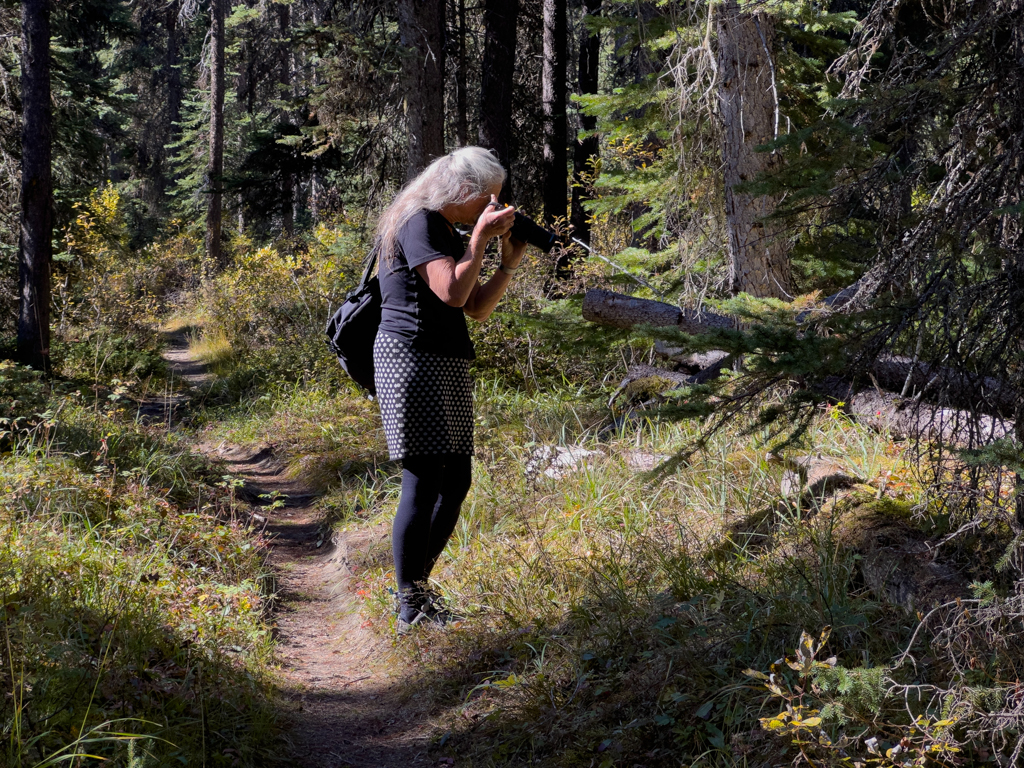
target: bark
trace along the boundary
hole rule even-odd
[[[207,276],[225,267],[221,238],[222,234],[223,157],[225,80],[224,73],[225,45],[225,0],[211,0],[210,122],[209,139],[209,154],[207,170],[207,184],[208,202],[206,222],[206,232]]]
[[[1007,417],[1013,417],[1020,396],[1008,382],[994,377],[970,374],[951,368],[918,361],[903,356],[883,355],[872,365],[871,372],[880,387],[911,397],[924,397],[930,400],[939,400],[955,407],[975,408],[991,414]]]
[[[717,12],[719,97],[723,124],[723,163],[725,198],[730,257],[730,281],[733,294],[743,292],[759,297],[791,298],[791,288],[788,243],[778,223],[766,220],[776,209],[778,200],[768,195],[754,195],[736,189],[737,185],[752,182],[760,175],[773,171],[781,162],[781,156],[774,152],[757,152],[756,148],[772,141],[778,133],[778,104],[773,61],[774,25],[767,13],[742,13],[736,0],[725,0]]]
[[[503,166],[510,172],[512,157],[512,100],[515,51],[519,5],[518,0],[484,0],[484,22],[485,34],[481,81],[479,142],[481,146],[494,150]],[[512,174],[508,173],[500,198],[505,202],[510,202],[513,193]]]
[[[444,154],[445,0],[400,0],[398,7],[399,28],[403,49],[402,66],[405,89],[405,104],[408,140],[407,165],[407,176],[410,180],[434,159]]]
[[[457,94],[456,111],[456,139],[458,147],[464,147],[468,145],[468,116],[466,42],[467,29],[466,24],[466,9],[465,0],[458,0],[457,12],[458,16],[458,31],[456,81]]]
[[[50,63],[50,0],[22,0],[21,96],[22,102],[22,171],[19,258],[20,307],[17,338],[17,352],[20,362],[42,371],[50,370],[50,271],[52,252],[52,141]]]
[[[677,313],[684,314],[690,312],[688,324],[692,329],[686,332],[697,334],[724,327],[724,316],[709,312],[699,313],[681,309],[665,302],[637,298],[602,289],[590,289],[583,299],[583,319],[614,327],[627,328],[640,324],[669,326],[678,324]],[[866,275],[855,283],[822,300],[820,310],[805,310],[797,315],[796,320],[798,324],[811,321],[825,312],[834,312],[861,306],[860,295],[870,293],[875,278],[871,275]]]
[[[582,203],[590,197],[587,190],[588,181],[594,170],[593,165],[598,156],[598,139],[595,135],[574,141],[570,223],[573,236],[586,244],[590,245],[590,225]],[[589,95],[598,93],[599,78],[600,33],[589,34],[584,26],[580,36],[578,70],[579,94]],[[569,254],[564,252],[556,267],[556,277],[568,277],[570,270]],[[585,132],[596,130],[597,118],[580,113],[581,130]],[[588,16],[599,14],[602,0],[585,0],[585,11]],[[585,248],[580,256],[586,256]]]
[[[1017,524],[1024,531],[1024,473],[1018,472],[1015,475],[1015,516]],[[1015,439],[1018,446],[1024,446],[1024,398],[1022,398],[1018,404],[1015,423]]]
[[[167,47],[166,54],[167,109],[166,144],[173,144],[178,138],[180,132],[181,108],[183,92],[181,79],[178,19],[180,11],[180,2],[171,2],[166,9]],[[161,174],[161,192],[165,182]]]
[[[290,34],[291,24],[291,5],[277,5],[279,32],[279,43],[281,98],[286,101],[290,101],[292,97],[292,78]],[[281,184],[282,230],[290,238],[294,233],[294,176],[290,167],[290,162],[286,160],[286,165],[282,169]],[[282,121],[285,126],[290,126],[290,121],[287,107],[283,110]]]
[[[586,293],[583,303],[583,318],[589,321],[620,328],[627,328],[642,324],[658,327],[675,326],[684,332],[694,334],[705,333],[713,329],[733,328],[736,322],[731,318],[711,312],[698,312],[657,301],[632,297],[601,289],[592,289]]]
[[[567,170],[567,135],[566,112],[567,93],[566,70],[567,18],[566,0],[543,0],[543,57],[542,80],[543,124],[543,202],[545,223],[550,227],[558,220],[565,217],[568,197]]]
[[[937,442],[956,447],[977,447],[1014,434],[1015,424],[1013,420],[995,416],[979,415],[963,410],[937,406],[919,401],[902,398],[897,394],[873,388],[857,390],[847,381],[832,380],[826,384],[826,393],[835,400],[843,402],[848,413],[859,422],[876,429],[888,429],[896,438]]]

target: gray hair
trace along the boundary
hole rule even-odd
[[[464,203],[475,197],[487,194],[488,190],[503,183],[507,174],[492,152],[480,147],[464,147],[435,160],[401,190],[378,220],[377,244],[380,263],[391,264],[396,252],[398,235],[409,220],[421,210],[436,211],[448,205]]]

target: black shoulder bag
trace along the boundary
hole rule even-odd
[[[354,381],[375,395],[373,348],[381,317],[382,300],[379,279],[376,275],[371,276],[377,260],[377,250],[376,245],[371,251],[359,285],[349,294],[329,320],[325,330],[331,350],[336,354],[341,365]]]

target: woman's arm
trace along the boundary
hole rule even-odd
[[[512,276],[498,269],[484,285],[477,284],[476,289],[472,291],[464,307],[466,314],[474,320],[483,321],[489,317],[505,292],[511,280]],[[501,264],[507,268],[514,269],[518,267],[525,252],[526,244],[517,240],[513,241],[509,234],[504,234],[502,238]]]
[[[496,209],[489,205],[478,219],[471,235],[469,244],[463,257],[457,261],[450,257],[439,258],[415,267],[431,289],[444,303],[454,307],[464,307],[474,292],[480,288],[478,279],[487,242],[493,237],[504,235],[511,227],[514,220],[514,208]]]

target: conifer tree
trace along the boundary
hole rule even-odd
[[[21,224],[19,259],[20,312],[18,326],[18,354],[21,361],[39,370],[50,370],[50,271],[53,223],[52,214],[51,126],[50,29],[50,0],[22,0],[21,97],[22,101]]]
[[[580,131],[591,135],[577,137],[573,143],[573,163],[571,189],[570,220],[572,236],[589,246],[590,240],[590,226],[588,216],[582,205],[588,196],[586,186],[593,172],[599,149],[598,136],[589,133],[597,128],[597,117],[584,110],[580,110]],[[578,52],[578,94],[585,95],[597,95],[599,83],[600,33],[587,27],[587,18],[596,16],[600,11],[602,0],[584,0],[585,15],[581,24]],[[563,251],[556,268],[556,276],[563,278],[568,276],[570,255],[573,251]]]
[[[479,140],[481,146],[494,150],[503,166],[508,170],[511,166],[512,103],[514,66],[516,59],[516,41],[519,7],[519,0],[484,0],[484,48],[481,74]],[[511,174],[508,174],[502,193],[503,201],[509,202],[513,193]]]
[[[774,22],[766,12],[741,10],[736,0],[726,0],[717,11],[719,92],[723,134],[722,158],[724,177],[725,203],[730,259],[730,286],[733,293],[745,292],[757,297],[792,298],[788,241],[778,224],[769,219],[778,202],[769,194],[752,194],[740,187],[777,170],[782,161],[781,153],[757,149],[774,141],[779,133],[779,101],[774,59]]]
[[[567,127],[566,116],[567,86],[566,75],[567,15],[566,0],[543,0],[543,65],[542,70],[543,130],[543,202],[545,222],[550,226],[558,219],[565,217],[567,197]]]
[[[286,103],[292,100],[292,53],[290,36],[291,32],[291,4],[282,3],[277,5],[280,69],[281,99]],[[295,207],[294,194],[295,180],[292,167],[288,164],[281,172],[281,194],[283,218],[282,229],[289,236],[294,235],[294,211]],[[285,127],[290,125],[287,106],[283,111],[282,120]]]
[[[399,26],[403,48],[402,66],[405,88],[404,98],[406,115],[407,145],[407,176],[411,178],[433,159],[444,154],[445,0],[400,0],[398,6]]]
[[[222,246],[222,226],[224,158],[225,36],[225,0],[210,0],[211,29],[210,34],[210,103],[209,152],[206,179],[207,204],[205,244],[207,262],[206,267],[207,275],[224,267],[224,256]]]
[[[456,142],[459,147],[467,146],[469,130],[468,125],[468,98],[467,35],[466,4],[465,0],[457,0],[456,61]]]

